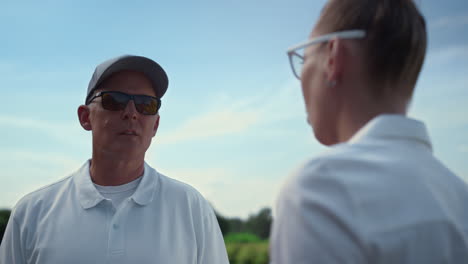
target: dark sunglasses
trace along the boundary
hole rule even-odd
[[[133,100],[137,111],[144,115],[156,115],[161,105],[161,100],[158,98],[146,95],[133,95],[115,91],[103,91],[95,94],[88,102],[89,105],[96,97],[101,97],[101,103],[103,108],[107,110],[114,111],[124,110],[130,100]]]

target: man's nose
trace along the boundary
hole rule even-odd
[[[137,118],[138,112],[136,108],[133,100],[129,100],[127,104],[122,113],[122,118],[125,119],[133,119],[135,120]]]

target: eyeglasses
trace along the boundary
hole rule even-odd
[[[305,48],[311,45],[327,42],[335,38],[348,39],[360,39],[366,37],[366,31],[362,30],[348,30],[346,31],[341,31],[328,34],[316,37],[311,39],[307,41],[294,46],[288,49],[287,52],[292,70],[295,76],[300,80],[300,76],[302,71],[302,67],[304,62],[304,57],[303,53]]]
[[[124,110],[130,100],[134,100],[135,107],[138,112],[144,115],[156,115],[161,105],[161,100],[155,97],[146,95],[133,95],[115,91],[103,91],[99,92],[91,98],[87,104],[90,104],[95,98],[99,97],[103,98],[101,100],[102,107],[107,110],[114,111]]]

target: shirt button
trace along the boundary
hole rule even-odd
[[[120,228],[119,227],[119,225],[117,224],[113,224],[113,228],[116,229]]]

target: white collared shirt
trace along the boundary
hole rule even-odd
[[[0,264],[45,263],[136,263],[140,264],[151,263],[194,263],[213,264],[228,263],[224,241],[212,208],[204,198],[194,189],[188,185],[169,178],[159,173],[145,163],[144,174],[135,192],[116,209],[110,200],[104,198],[96,189],[91,180],[89,172],[89,161],[76,172],[67,178],[32,193],[21,199],[12,212],[0,250]]]
[[[399,115],[381,115],[370,121],[347,143],[336,145],[323,155],[308,162],[289,178],[282,190],[277,201],[277,215],[274,219],[270,243],[271,264],[315,263],[322,264],[334,263],[411,264],[452,263],[457,264],[468,263],[468,185],[455,175],[433,156],[430,141],[423,123]]]

